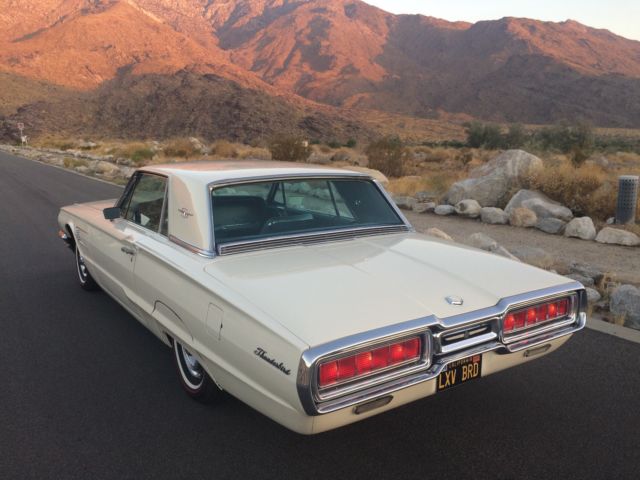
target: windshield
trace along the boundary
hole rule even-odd
[[[217,244],[266,238],[275,236],[314,233],[329,230],[396,225],[403,225],[403,222],[374,183],[364,179],[293,179],[240,184],[212,189],[212,203],[215,238]]]

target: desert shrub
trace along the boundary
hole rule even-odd
[[[269,150],[273,160],[299,162],[307,160],[312,153],[312,149],[305,140],[299,137],[282,135],[278,135],[269,141]]]
[[[606,181],[606,175],[598,167],[587,165],[578,168],[564,164],[546,168],[532,173],[528,179],[525,186],[528,188],[541,191],[551,198],[565,205],[578,215],[588,215],[596,219],[604,220],[615,213],[616,192],[611,183]]]
[[[171,157],[189,158],[197,155],[200,153],[194,145],[189,139],[183,138],[176,138],[166,142],[164,146],[164,152],[166,156]]]
[[[333,149],[337,149],[341,147],[343,145],[335,139],[328,142],[327,143],[328,146]]]
[[[522,148],[526,143],[528,138],[526,132],[524,128],[521,124],[511,124],[504,138],[503,143],[504,148],[511,149]]]
[[[252,159],[267,160],[271,160],[271,155],[268,149],[263,148],[251,147],[250,147],[239,150],[238,157],[242,159]]]
[[[406,156],[406,150],[400,138],[396,136],[386,136],[370,144],[365,151],[368,158],[369,167],[380,171],[386,175],[392,177],[401,177],[403,174],[404,160]]]
[[[396,195],[405,195],[412,196],[421,191],[428,191],[433,193],[437,196],[443,196],[455,181],[459,180],[459,176],[457,173],[449,172],[440,174],[417,176],[409,176],[391,179],[386,189]]]
[[[236,158],[239,154],[235,146],[230,142],[226,140],[216,140],[211,147],[211,153],[220,157],[227,158]]]
[[[355,139],[351,138],[345,143],[345,146],[348,148],[355,148],[357,144],[357,142]]]
[[[535,145],[544,150],[558,151],[570,155],[571,160],[575,167],[580,166],[590,156],[593,151],[595,143],[595,139],[592,127],[588,123],[581,122],[574,125],[562,124],[541,128],[534,136],[534,141]]]
[[[155,152],[149,148],[143,148],[137,149],[132,152],[130,159],[137,165],[141,165],[147,162],[153,158],[155,154]]]

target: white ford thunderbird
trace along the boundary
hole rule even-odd
[[[100,287],[172,349],[181,384],[189,395],[203,401],[216,400],[224,390],[297,433],[312,434],[342,426],[551,353],[586,324],[586,296],[582,285],[567,278],[485,252],[417,234],[378,183],[364,173],[275,162],[238,161],[164,165],[138,169],[118,200],[64,206],[59,215],[60,236],[74,249],[79,283],[87,291]]]

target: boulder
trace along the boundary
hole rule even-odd
[[[524,262],[547,270],[553,266],[554,262],[553,256],[541,248],[528,246],[517,247],[511,248],[511,253]]]
[[[568,223],[565,228],[564,235],[567,237],[572,237],[587,240],[593,240],[596,236],[596,230],[592,220],[590,217],[581,217],[579,218],[575,218]]]
[[[388,178],[384,174],[378,170],[364,167],[356,166],[349,166],[347,167],[343,167],[347,170],[363,173],[368,175],[379,182],[385,187],[389,182]]]
[[[415,198],[407,196],[394,196],[393,199],[397,206],[401,209],[411,210],[416,202]]]
[[[455,209],[453,206],[449,205],[438,205],[434,210],[435,214],[443,216],[446,216],[451,215],[455,213]]]
[[[518,207],[511,210],[509,214],[509,222],[512,226],[521,227],[534,227],[537,223],[537,217],[535,213],[531,210],[527,208],[523,207]]]
[[[428,202],[433,201],[437,199],[438,195],[432,192],[426,191],[420,191],[415,193],[415,198],[420,202]]]
[[[464,199],[471,198],[477,201],[482,206],[497,206],[504,203],[504,199],[509,189],[509,182],[505,177],[497,176],[489,176],[478,178],[470,178],[454,183],[450,188],[446,195],[447,203],[455,204]]]
[[[432,202],[417,202],[413,204],[412,210],[417,213],[425,213],[432,212],[436,209],[436,204]]]
[[[607,244],[614,244],[628,246],[636,246],[640,245],[640,236],[628,231],[610,227],[604,227],[597,235],[595,238],[596,242]]]
[[[593,278],[594,282],[598,283],[604,278],[604,273],[596,267],[586,264],[578,262],[571,262],[568,266],[569,272],[579,274],[586,277]]]
[[[476,218],[480,216],[481,207],[477,201],[472,199],[466,199],[459,202],[455,205],[455,210],[457,214],[467,217],[472,218]]]
[[[538,229],[547,233],[554,234],[560,234],[564,229],[567,223],[557,218],[543,218],[538,220],[535,226]]]
[[[193,148],[202,154],[207,154],[211,153],[211,149],[203,144],[198,138],[194,137],[190,137],[189,140]]]
[[[100,161],[95,164],[95,168],[96,172],[104,175],[113,177],[119,174],[120,170],[118,166],[110,162],[104,161]]]
[[[624,319],[624,325],[636,329],[640,329],[640,289],[631,285],[621,285],[614,290],[610,297],[610,311],[615,315]]]
[[[508,193],[533,171],[542,168],[543,164],[541,159],[522,150],[509,150],[502,153],[487,163],[471,171],[470,178],[454,183],[446,195],[448,203],[455,204],[464,199],[474,199],[482,206],[501,206],[507,203]]]
[[[490,224],[507,224],[509,219],[507,213],[503,210],[499,208],[495,207],[482,207],[480,214],[482,222]]]
[[[511,199],[505,208],[506,213],[510,213],[514,208],[525,207],[535,212],[538,218],[556,218],[566,222],[570,221],[574,217],[570,209],[552,200],[542,193],[535,191],[522,189],[518,191]]]
[[[505,257],[517,261],[521,261],[513,255],[506,249],[500,245],[492,238],[485,234],[481,233],[475,233],[471,235],[470,234],[469,239],[471,246]]]
[[[437,228],[433,227],[426,230],[425,234],[445,240],[452,241],[453,241],[453,238],[443,231]]]
[[[566,275],[566,277],[570,278],[579,282],[586,287],[591,287],[595,285],[594,279],[588,276],[585,276],[578,273],[571,273]]]
[[[498,242],[491,237],[485,234],[477,232],[469,236],[470,244],[474,247],[484,250],[490,251],[498,246]]]
[[[593,304],[598,302],[601,298],[601,294],[598,291],[593,288],[588,288],[587,286],[586,291],[588,302],[589,304]]]

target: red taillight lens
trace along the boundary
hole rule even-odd
[[[515,317],[513,313],[511,313],[506,315],[503,322],[503,331],[505,332],[509,332],[515,329]]]
[[[569,309],[569,301],[568,299],[564,299],[558,302],[557,303],[557,315],[559,316],[566,315]]]
[[[563,298],[563,299],[547,302],[510,312],[505,315],[503,319],[503,332],[507,333],[526,328],[531,327],[567,316],[570,310],[570,298]]]
[[[390,344],[385,346],[320,364],[318,371],[318,383],[321,388],[369,374],[382,369],[414,360],[418,360],[421,355],[421,341],[419,337]]]
[[[333,361],[322,364],[319,369],[319,380],[320,384],[325,385],[329,385],[336,382],[338,377],[338,369],[337,362]]]

